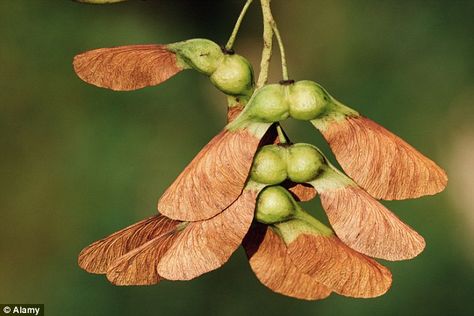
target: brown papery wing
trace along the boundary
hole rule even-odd
[[[173,76],[184,69],[177,62],[176,55],[168,50],[165,45],[130,45],[111,48],[104,48],[88,51],[74,57],[73,65],[75,71],[80,78],[88,83],[104,88],[121,91],[129,91],[159,84]]]
[[[186,221],[197,221],[210,218],[221,212],[234,202],[242,192],[252,164],[255,153],[263,136],[259,137],[244,129],[233,131],[224,129],[205,146],[164,193],[157,204],[159,212],[171,218]]]
[[[345,296],[367,298],[380,296],[388,290],[391,284],[391,274],[389,270],[375,261],[353,250],[345,245],[334,235],[329,236],[310,234],[302,234],[288,245],[288,253],[292,261],[301,272],[309,275],[335,292]]]
[[[386,208],[380,203],[359,187],[349,185],[345,187],[320,192],[321,201],[332,227],[340,239],[350,247],[369,256],[389,260],[404,260],[413,258],[423,251],[425,244],[424,238],[403,222],[394,214]]]
[[[139,222],[123,229],[105,238],[95,242],[82,250],[79,256],[78,261],[80,267],[90,273],[102,274],[106,273],[108,268],[113,261],[130,251],[141,246],[141,245],[158,236],[175,229],[178,222],[167,218],[161,215],[157,215]]]
[[[250,266],[261,283],[273,291],[288,296],[300,299],[309,300],[314,300],[323,299],[329,296],[331,292],[327,287],[318,282],[313,278],[306,274],[300,272],[292,262],[287,253],[287,248],[284,242],[273,230],[262,224],[255,223],[244,240],[243,245],[249,259]]]
[[[370,194],[377,199],[398,200],[436,194],[444,189],[447,183],[447,175],[442,169],[403,140],[370,119],[360,116],[349,116],[344,119],[336,120],[320,129],[345,172]]]
[[[317,196],[317,192],[314,187],[308,184],[304,183],[293,183],[289,181],[288,181],[283,184],[283,185],[293,196],[297,201],[306,202],[304,201],[309,201],[313,199]]]
[[[182,280],[188,280],[215,269],[224,264],[241,243],[252,221],[257,193],[256,191],[244,191],[240,198],[230,207],[218,215],[208,220],[180,224],[178,228],[168,233],[159,236],[117,259],[110,266],[107,272],[107,278],[116,285],[150,285],[158,283],[161,279]]]
[[[246,189],[236,201],[224,211],[212,218],[207,220],[195,222],[191,222],[181,231],[175,235],[172,245],[160,261],[157,268],[158,273],[163,277],[170,280],[189,280],[216,269],[223,265],[240,245],[250,226],[254,215],[255,204],[258,191],[250,190]]]
[[[173,243],[176,237],[176,231],[172,231],[154,238],[141,246],[127,253],[111,263],[107,272],[107,277],[111,283],[121,286],[140,285],[153,285],[158,283],[163,279],[158,273],[156,268],[159,261]]]

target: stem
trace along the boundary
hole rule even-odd
[[[270,0],[260,0],[261,4],[262,11],[263,17],[263,27],[264,25],[263,34],[263,39],[264,43],[262,53],[260,68],[260,72],[259,77],[257,83],[257,88],[259,88],[266,84],[268,80],[269,64],[272,56],[273,36],[274,35],[273,30],[271,23],[272,18],[270,6]]]
[[[282,144],[286,144],[288,142],[284,132],[280,124],[277,125],[277,130],[279,141]]]
[[[273,18],[273,15],[272,18],[272,28],[275,35],[276,36],[279,47],[281,59],[282,69],[282,76],[285,81],[289,79],[288,72],[286,57],[285,48],[279,31],[276,22]]]
[[[228,50],[232,49],[234,43],[239,30],[244,17],[249,7],[253,1],[254,0],[247,0],[241,12],[235,25],[231,35],[225,47]]]
[[[271,11],[271,6],[270,4],[271,0],[260,0],[262,9],[264,30],[263,33],[263,37],[264,45],[262,53],[260,72],[257,84],[257,88],[259,88],[266,84],[268,80],[269,64],[272,56],[273,40],[273,36],[275,35],[279,44],[282,66],[283,80],[288,80],[288,74],[285,50],[281,36]],[[288,142],[288,140],[280,124],[277,125],[277,130],[280,143],[284,144]]]
[[[281,35],[276,22],[271,11],[270,4],[271,0],[261,0],[262,11],[263,15],[264,25],[264,48],[262,53],[261,68],[259,79],[257,84],[257,88],[263,86],[267,82],[268,78],[268,74],[269,64],[272,54],[273,34],[276,37],[279,47],[281,59],[282,73],[283,80],[286,81],[289,79],[288,71],[285,48],[283,42]]]

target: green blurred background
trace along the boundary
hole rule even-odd
[[[136,43],[166,43],[203,36],[224,44],[244,1],[134,1],[104,6],[85,5],[63,0],[2,0],[0,4],[0,219],[0,303],[45,303],[47,315],[469,315],[474,311],[474,84],[473,1],[426,1],[274,0],[274,11],[287,46],[291,77],[295,79],[313,79],[325,86],[335,97],[389,128],[443,166],[451,177],[448,189],[438,196],[386,204],[427,239],[427,248],[421,256],[408,262],[385,263],[392,269],[394,280],[391,290],[381,298],[366,300],[345,298],[334,294],[324,301],[308,302],[295,300],[272,293],[259,283],[248,266],[241,248],[223,268],[189,282],[166,282],[150,287],[114,287],[102,277],[88,274],[79,269],[76,262],[79,251],[91,242],[154,213],[157,199],[202,146],[223,127],[225,118],[225,98],[217,92],[206,78],[196,73],[185,72],[160,86],[127,93],[113,92],[87,85],[75,76],[71,64],[73,55],[89,49]],[[236,45],[236,50],[257,65],[261,48],[261,14],[254,3]],[[291,121],[284,124],[292,140],[314,143],[330,154],[320,135],[305,123]],[[315,200],[305,207],[324,219],[319,203]],[[280,80],[277,53],[272,70],[272,81]]]

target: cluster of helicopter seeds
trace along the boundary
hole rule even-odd
[[[207,76],[213,85],[227,96],[227,125],[208,142],[161,196],[158,202],[158,214],[136,223],[93,243],[81,251],[78,262],[81,268],[91,273],[104,274],[115,285],[152,285],[164,280],[190,280],[222,266],[241,244],[246,251],[250,266],[261,283],[278,293],[305,300],[324,299],[333,292],[344,296],[366,298],[381,296],[390,288],[392,277],[390,270],[372,258],[396,261],[414,258],[425,249],[425,240],[377,200],[398,200],[435,194],[443,190],[447,182],[446,172],[394,134],[335,99],[321,85],[309,80],[295,81],[289,79],[284,46],[270,7],[270,0],[260,0],[264,21],[262,57],[258,79],[254,80],[253,68],[247,59],[235,53],[232,47],[244,15],[253,0],[247,0],[227,44],[222,47],[210,40],[198,38],[169,44],[130,45],[98,49],[77,55],[73,62],[75,71],[82,80],[100,87],[121,91],[130,91],[160,84],[183,70],[191,69]],[[344,172],[334,167],[316,146],[305,143],[290,143],[279,122],[288,118],[310,122],[326,140]],[[269,67],[274,38],[278,41],[282,67],[282,81],[268,85]],[[309,201],[317,196],[330,225],[324,224],[303,209],[299,202]],[[90,3],[113,3],[127,0],[75,0]]]

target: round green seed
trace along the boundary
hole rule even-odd
[[[290,117],[300,120],[311,120],[316,118],[326,110],[331,100],[330,95],[320,86],[314,82],[304,80],[306,81],[299,81],[290,87],[289,108]]]
[[[293,181],[299,183],[305,183],[313,180],[321,173],[322,167],[326,164],[325,159],[320,152],[311,145],[307,144],[295,144],[288,148],[287,163],[287,168],[288,178]]]
[[[251,104],[247,105],[250,107],[251,115],[255,118],[267,123],[280,121],[286,119],[289,115],[289,109],[285,91],[285,87],[278,84],[272,84],[263,87],[257,91],[256,91]]]
[[[251,171],[251,179],[259,183],[266,184],[278,184],[282,182],[287,178],[286,165],[286,156],[285,149],[275,145],[268,145],[261,148],[255,156]]]
[[[255,217],[257,221],[267,224],[271,224],[284,221],[292,217],[296,211],[295,203],[290,193],[282,187],[278,186],[273,186],[265,189],[261,192],[258,198]]]
[[[231,95],[248,95],[252,89],[253,81],[253,71],[251,65],[243,56],[233,54],[235,55],[225,55],[222,61],[210,77],[211,82],[220,90],[225,93]]]

